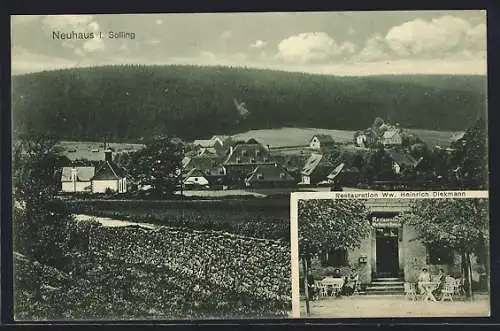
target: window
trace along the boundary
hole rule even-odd
[[[255,158],[251,158],[251,163],[256,163],[256,162]]]
[[[453,264],[454,262],[454,255],[452,250],[446,247],[433,245],[429,245],[427,248],[428,256],[428,264]]]
[[[348,255],[347,250],[343,249],[333,249],[323,254],[322,263],[323,266],[329,266],[336,267],[347,266],[348,264]]]
[[[259,173],[258,175],[257,173],[257,178],[260,180],[264,179],[264,178],[263,174]]]
[[[239,158],[236,158],[236,163],[241,163],[241,158],[237,157]]]
[[[198,180],[197,176],[196,178],[195,176],[194,181],[197,182]]]

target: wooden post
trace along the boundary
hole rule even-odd
[[[304,282],[305,286],[304,287],[305,291],[306,309],[306,316],[309,317],[310,315],[309,297],[308,288],[308,270],[306,254],[305,253],[302,259],[304,274]]]

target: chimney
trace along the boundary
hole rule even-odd
[[[105,161],[108,162],[112,162],[112,152],[109,148],[107,149],[106,149],[104,153],[105,153]]]

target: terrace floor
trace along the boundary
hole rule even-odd
[[[490,302],[487,295],[475,295],[473,301],[458,301],[450,302],[410,301],[403,296],[389,295],[374,295],[372,296],[357,296],[334,298],[325,298],[315,301],[310,302],[310,310],[312,318],[365,318],[370,317],[374,318],[411,317],[487,317],[490,313]],[[300,311],[301,317],[306,317],[305,301],[300,300]]]

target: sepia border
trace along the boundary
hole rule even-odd
[[[300,318],[299,263],[298,230],[298,200],[328,199],[352,199],[356,200],[371,199],[477,199],[481,198],[485,199],[489,199],[489,191],[484,190],[468,191],[368,191],[322,192],[293,192],[290,197],[290,227],[291,249],[292,299],[292,318]]]

